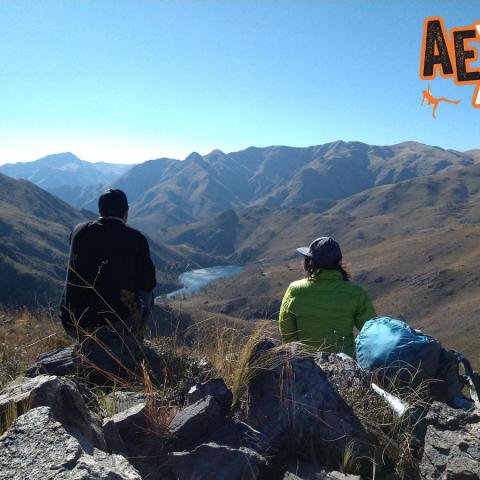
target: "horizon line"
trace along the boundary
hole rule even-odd
[[[105,160],[92,160],[81,158],[70,150],[61,151],[52,153],[38,157],[32,160],[4,161],[0,160],[0,166],[11,165],[26,164],[36,162],[53,156],[71,154],[79,160],[93,164],[98,164],[103,163],[117,165],[129,165],[133,167],[148,162],[163,159],[178,161],[184,161],[193,154],[198,154],[203,157],[218,151],[226,155],[241,152],[252,148],[259,149],[265,149],[279,147],[305,149],[337,143],[359,143],[374,147],[390,147],[407,143],[414,143],[441,149],[446,151],[451,150],[464,153],[476,150],[475,148],[463,150],[456,148],[439,146],[426,143],[416,140],[404,140],[400,142],[385,144],[368,143],[363,141],[355,140],[347,140],[337,139],[337,140],[321,143],[312,144],[304,146],[281,144],[270,144],[262,146],[249,145],[243,148],[230,150],[217,148],[209,149],[207,153],[201,153],[197,150],[193,150],[183,158],[171,156],[158,156],[154,158],[148,158],[144,160],[128,162],[122,161],[117,162]]]

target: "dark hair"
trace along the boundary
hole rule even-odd
[[[105,217],[116,217],[123,218],[126,214],[128,211],[128,207],[127,209],[119,210],[115,210],[107,208],[103,209],[99,209],[100,216]]]
[[[120,190],[116,189],[108,189],[105,193],[101,195],[98,201],[99,212],[101,216],[105,217],[106,216],[120,217],[120,218],[124,217],[128,210],[128,201],[126,196],[124,192]]]
[[[350,281],[350,274],[344,266],[341,259],[336,265],[327,268],[323,266],[317,265],[310,257],[305,257],[304,262],[304,269],[305,277],[309,279],[313,279],[314,275],[321,271],[326,270],[335,270],[341,273],[344,281]]]

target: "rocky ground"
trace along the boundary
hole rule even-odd
[[[212,378],[205,382],[192,384],[183,405],[160,405],[151,391],[120,391],[105,389],[102,395],[92,393],[77,376],[69,375],[64,361],[55,375],[38,374],[38,368],[30,371],[31,377],[18,378],[0,393],[0,414],[4,432],[0,439],[0,479],[21,479],[190,480],[296,480],[382,478],[471,480],[480,478],[480,414],[476,411],[459,411],[435,402],[423,415],[401,419],[393,426],[386,427],[387,413],[373,426],[371,414],[378,406],[369,386],[369,375],[348,358],[331,354],[307,355],[294,345],[279,347],[268,341],[256,344],[247,362],[239,371],[244,388],[232,392],[221,378]],[[419,428],[411,429],[410,421],[414,417]]]

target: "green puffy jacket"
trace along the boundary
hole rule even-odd
[[[303,279],[290,284],[284,296],[281,307],[279,321],[280,331],[284,342],[299,341],[317,349],[330,352],[343,352],[353,356],[354,350],[353,326],[360,330],[366,321],[376,316],[375,310],[365,290],[356,284],[343,280],[342,274],[335,270],[323,270],[315,275],[313,279]]]

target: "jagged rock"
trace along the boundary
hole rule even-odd
[[[45,353],[39,356],[35,364],[30,367],[26,372],[26,376],[31,377],[44,374],[49,375],[63,376],[68,375],[78,375],[80,368],[79,358],[76,353],[76,348],[72,346],[73,347],[61,348],[54,351]]]
[[[423,456],[420,467],[422,478],[429,480],[443,479],[454,480],[469,480],[480,479],[480,417],[478,412],[467,412],[453,409],[443,404],[435,402],[425,419],[428,424]]]
[[[48,480],[52,479],[73,480],[141,480],[140,476],[124,457],[117,455],[109,455],[97,449],[84,437],[80,433],[73,436],[55,418],[52,411],[49,407],[40,407],[32,409],[18,418],[13,425],[0,439],[0,480],[14,480],[37,479]]]
[[[182,410],[176,415],[170,424],[170,431],[174,438],[175,449],[185,450],[197,445],[210,434],[220,427],[224,421],[224,415],[218,402],[211,396],[207,396]]]
[[[91,414],[81,394],[77,384],[71,378],[42,375],[32,378],[25,378],[7,385],[0,396],[0,416],[2,420],[13,408],[18,416],[30,409],[42,406],[47,406],[51,408],[53,416],[71,432],[78,432],[97,448],[106,450],[106,446],[99,420]]]
[[[335,386],[337,390],[344,391],[353,388],[358,389],[369,388],[371,381],[371,374],[367,371],[359,366],[358,363],[346,354],[340,354],[320,352],[315,357],[315,361],[326,374],[328,378]]]
[[[213,443],[208,443],[199,446],[190,452],[174,452],[168,455],[168,466],[175,479],[196,480],[254,480],[259,478],[267,463],[265,459],[254,451],[243,447],[236,449]]]
[[[35,363],[26,371],[26,376],[33,377],[43,374],[61,376],[73,375],[79,377],[88,378],[90,383],[96,383],[100,385],[112,385],[110,375],[103,376],[98,368],[92,367],[90,362],[113,375],[127,378],[132,381],[128,372],[118,368],[116,362],[112,360],[110,354],[105,353],[104,348],[95,342],[83,342],[84,349],[83,354],[90,360],[82,361],[78,345],[62,348],[40,355]],[[158,385],[163,385],[165,360],[161,354],[154,347],[152,343],[146,340],[139,349],[134,341],[127,349],[133,353],[134,359],[125,351],[124,342],[116,338],[108,343],[109,349],[127,365],[129,370],[133,370],[143,359],[146,363],[153,382]]]
[[[122,454],[122,455],[126,454],[127,450],[120,434],[117,426],[115,422],[110,419],[112,418],[108,418],[104,420],[103,427],[103,432],[104,436],[107,446],[109,452],[114,453]]]
[[[115,453],[126,454],[127,449],[119,431],[119,425],[122,429],[122,433],[126,436],[128,442],[129,423],[145,423],[143,420],[145,404],[145,395],[141,393],[124,391],[114,391],[106,396],[107,406],[107,410],[115,412],[113,416],[107,417],[103,420],[103,432],[109,451]]]
[[[145,402],[145,396],[143,393],[127,391],[113,391],[106,396],[107,400],[110,404],[114,415],[125,411],[133,407],[141,404]]]
[[[326,374],[315,362],[313,358],[299,351],[299,346],[294,344],[284,346],[283,350],[271,352],[272,344],[263,343],[252,356],[252,361],[258,365],[268,358],[273,368],[257,368],[258,372],[250,384],[248,400],[242,408],[242,419],[247,423],[267,437],[270,448],[269,454],[291,454],[304,449],[305,443],[317,445],[328,463],[339,463],[348,444],[354,442],[356,454],[370,455],[370,450],[364,446],[368,444],[369,437],[351,409],[337,393],[328,379]]]
[[[111,451],[122,454],[129,459],[142,476],[153,480],[157,478],[156,473],[162,462],[162,457],[165,453],[166,448],[169,442],[164,433],[148,419],[146,403],[143,402],[122,412],[118,413],[111,417],[105,419],[103,425],[105,438]]]
[[[222,378],[214,378],[206,382],[194,385],[188,392],[188,399],[189,403],[194,403],[201,399],[205,398],[210,395],[217,401],[221,408],[224,415],[230,410],[233,398],[232,392],[228,388]]]
[[[346,474],[336,471],[330,471],[330,472],[321,466],[313,464],[298,463],[294,465],[290,465],[283,477],[283,480],[361,480],[361,477],[356,475]]]
[[[245,447],[259,452],[268,451],[268,439],[259,432],[247,424],[236,419],[228,419],[220,428],[212,433],[208,438],[208,443],[214,443],[237,449],[241,447]]]
[[[145,410],[146,404],[142,402],[114,415],[114,416],[105,418],[103,422],[103,430],[107,444],[111,450],[127,455],[132,453],[132,449],[136,446],[138,433],[144,431],[146,428]]]

